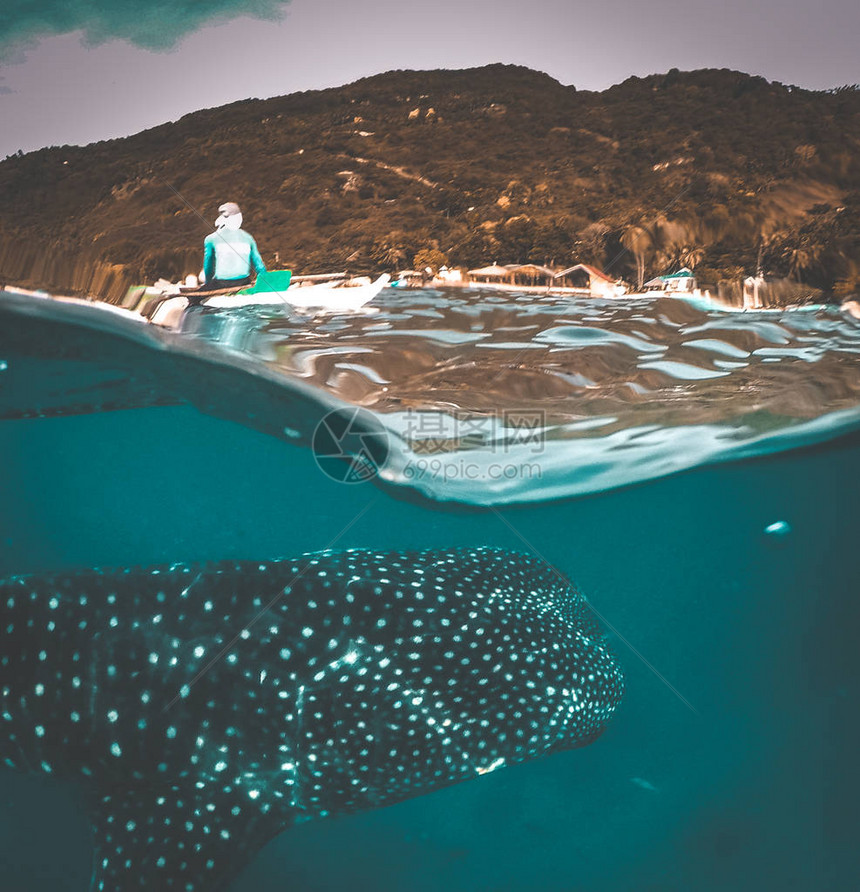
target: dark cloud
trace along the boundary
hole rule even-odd
[[[166,0],[4,0],[0,9],[0,51],[5,61],[9,61],[9,49],[15,45],[32,43],[36,38],[82,30],[88,42],[97,44],[118,37],[146,49],[170,49],[184,36],[203,26],[241,17],[276,19],[281,16],[287,0]]]

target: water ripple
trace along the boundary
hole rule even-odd
[[[765,453],[831,437],[860,425],[860,323],[833,307],[777,312],[730,312],[671,299],[605,300],[453,289],[404,291],[385,289],[374,302],[373,312],[308,318],[279,307],[238,311],[198,309],[184,315],[179,333],[161,334],[173,350],[194,352],[201,344],[245,368],[257,367],[288,392],[300,380],[325,403],[356,403],[375,413],[390,433],[393,450],[382,477],[392,484],[413,487],[436,499],[490,504],[567,496],[625,484],[709,462]],[[100,403],[92,394],[100,388],[116,397],[116,376],[82,372],[79,381],[52,379],[52,390],[41,397],[56,413],[73,404],[81,412],[85,393],[95,407]],[[33,417],[33,389],[16,389],[16,359],[10,355],[0,417]],[[241,406],[219,405],[218,414],[261,418],[247,403],[255,398],[244,392]],[[303,431],[301,420],[283,419],[265,428]],[[163,404],[165,394],[135,392],[140,404]],[[109,325],[130,324],[114,313]]]

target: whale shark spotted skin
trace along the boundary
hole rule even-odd
[[[588,743],[600,734],[622,698],[623,677],[584,598],[553,569],[529,556],[481,547],[469,550],[398,552],[345,551],[310,554],[297,559],[85,571],[47,577],[15,577],[0,583],[0,757],[12,768],[81,778],[91,795],[95,850],[92,890],[178,889],[193,892],[223,888],[270,838],[298,821],[386,805],[523,760]]]

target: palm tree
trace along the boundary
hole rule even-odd
[[[797,281],[801,281],[802,274],[818,267],[820,262],[822,249],[820,245],[807,243],[800,245],[786,247],[785,253],[790,273]]]
[[[686,244],[680,245],[673,243],[668,243],[657,252],[658,265],[665,270],[674,270],[682,267],[686,267],[692,270],[701,262],[705,254],[705,249],[701,245],[693,244]]]
[[[632,253],[636,261],[637,269],[637,286],[640,291],[644,285],[646,260],[654,255],[654,236],[646,227],[639,225],[632,225],[627,228],[622,235],[621,240],[623,246]]]
[[[678,264],[683,267],[686,267],[692,270],[701,262],[705,255],[705,249],[700,245],[686,245],[678,251]]]

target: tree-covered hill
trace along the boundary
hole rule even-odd
[[[242,102],[196,113],[130,137],[81,147],[54,147],[0,162],[0,275],[10,277],[49,268],[38,257],[86,258],[124,266],[135,277],[175,276],[200,270],[202,241],[224,200],[238,201],[268,263],[306,272],[344,268],[364,270],[410,266],[419,250],[436,247],[455,266],[511,262],[595,263],[634,283],[680,264],[694,266],[705,284],[763,270],[847,295],[860,288],[860,89],[812,92],[725,70],[680,71],[628,80],[601,93],[578,91],[541,73],[515,66],[496,65],[463,71],[389,72],[334,89]]]

